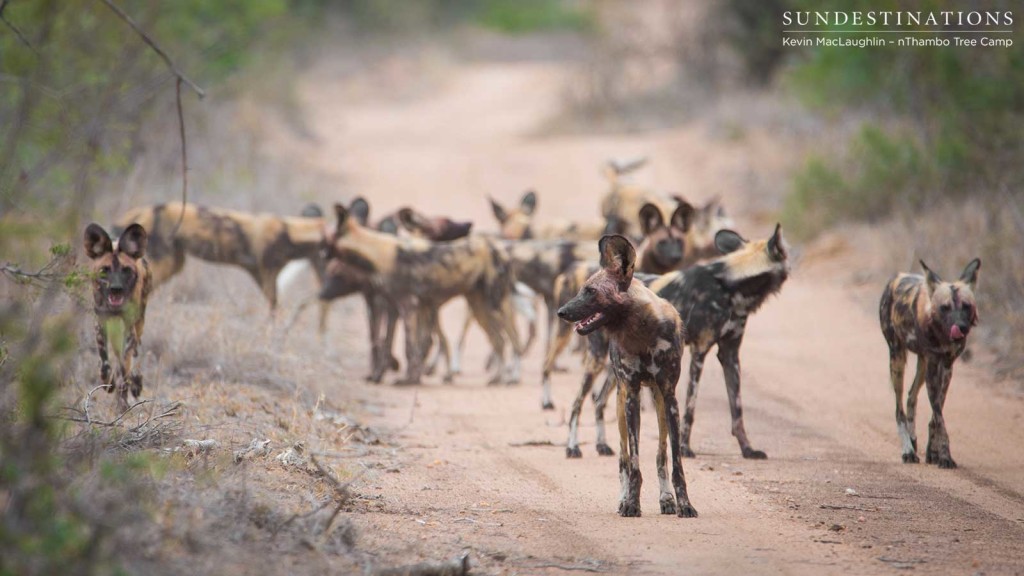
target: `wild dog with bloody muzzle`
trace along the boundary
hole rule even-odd
[[[951,380],[953,364],[965,349],[967,336],[979,320],[974,293],[977,283],[980,259],[975,258],[965,268],[956,282],[945,282],[921,261],[924,275],[898,274],[886,287],[880,301],[880,325],[889,348],[891,384],[895,393],[897,429],[902,446],[902,458],[905,463],[918,463],[915,421],[917,397],[922,384],[926,384],[933,418],[929,424],[929,439],[926,451],[926,464],[936,464],[941,468],[955,468],[956,464],[950,455],[949,440],[942,412]],[[903,406],[904,373],[908,350],[918,356],[915,376],[906,398],[906,413]]]
[[[492,240],[481,237],[471,237],[446,243],[435,243],[416,238],[399,238],[365,228],[351,218],[346,206],[335,204],[337,223],[334,229],[325,231],[326,269],[325,282],[320,297],[325,300],[332,298],[349,280],[334,271],[334,265],[355,269],[366,275],[374,288],[396,307],[406,329],[407,374],[402,383],[419,383],[424,367],[425,346],[436,323],[437,310],[451,298],[461,295],[465,297],[475,317],[484,329],[499,358],[498,372],[490,383],[497,383],[503,378],[511,384],[519,381],[519,360],[522,350],[514,320],[511,298],[514,279],[505,251]],[[505,342],[512,345],[513,363],[507,373],[504,364]]]
[[[141,207],[129,211],[118,221],[123,224],[137,222],[147,230],[149,237],[148,260],[152,271],[154,288],[181,271],[187,254],[210,262],[236,265],[248,272],[260,287],[273,313],[277,303],[277,275],[291,260],[310,259],[315,266],[322,236],[323,219],[259,214],[188,204],[182,205],[176,203]]]
[[[143,380],[134,363],[142,339],[147,301],[152,287],[152,276],[145,257],[147,242],[147,231],[137,223],[126,227],[115,244],[105,230],[93,222],[86,229],[84,235],[84,249],[91,262],[94,308],[97,320],[95,333],[98,353],[101,361],[100,380],[107,392],[117,391],[117,406],[122,412],[128,409],[127,395],[130,390],[135,399],[141,395]],[[112,347],[117,361],[116,371],[112,370],[108,355],[108,345]]]
[[[637,275],[659,296],[669,301],[684,319],[687,328],[685,344],[689,347],[691,357],[685,411],[682,427],[681,448],[685,456],[694,457],[690,444],[698,388],[706,356],[712,347],[718,346],[717,357],[723,369],[732,418],[732,432],[739,444],[744,458],[763,459],[767,455],[762,451],[753,449],[746,435],[742,412],[739,352],[748,319],[772,295],[778,292],[789,275],[788,247],[784,240],[781,225],[777,226],[770,239],[750,242],[731,230],[720,231],[716,236],[716,243],[722,256],[709,262],[660,276]],[[587,361],[588,372],[570,417],[570,432],[567,450],[567,457],[579,457],[577,423],[583,399],[603,365],[596,361]],[[608,381],[593,397],[598,410],[602,411],[609,389]],[[599,356],[602,349],[601,342],[590,342],[589,350]],[[604,438],[603,417],[599,412],[597,422],[599,439]],[[599,455],[608,453],[598,445]]]
[[[621,235],[603,236],[599,245],[601,269],[587,280],[578,294],[558,310],[558,316],[565,321],[574,322],[577,333],[584,336],[603,328],[609,339],[611,366],[617,381],[617,406],[620,441],[619,465],[621,489],[619,512],[620,516],[637,517],[641,515],[639,495],[642,481],[639,465],[640,410],[639,395],[641,387],[651,387],[654,396],[659,426],[659,448],[657,456],[661,513],[696,518],[697,512],[689,502],[682,465],[679,430],[679,410],[675,390],[680,371],[684,328],[679,315],[674,308],[633,277],[636,253],[630,241]],[[670,448],[672,460],[672,490],[669,486],[667,468],[666,439]]]

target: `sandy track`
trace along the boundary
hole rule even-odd
[[[873,314],[875,287],[852,289],[840,270],[857,266],[857,253],[846,250],[825,263],[800,266],[782,292],[751,321],[742,355],[747,430],[755,447],[768,451],[769,461],[744,462],[731,435],[721,371],[712,361],[705,370],[694,433],[696,459],[684,461],[691,497],[701,516],[692,521],[657,515],[654,415],[644,411],[642,519],[621,519],[615,514],[618,490],[616,460],[595,456],[589,404],[584,410],[583,460],[564,459],[565,414],[580,380],[574,357],[564,361],[575,370],[555,377],[556,413],[539,411],[539,351],[535,348],[524,363],[524,386],[492,388],[483,386],[484,337],[476,332],[465,363],[467,372],[453,387],[432,380],[418,389],[370,386],[357,379],[323,385],[325,393],[361,397],[371,409],[363,417],[371,424],[398,430],[398,445],[366,454],[371,468],[353,512],[363,530],[359,546],[395,563],[454,556],[467,548],[482,571],[508,573],[563,572],[565,568],[597,567],[619,573],[889,573],[908,569],[928,573],[1021,573],[1024,569],[1024,405],[994,393],[979,365],[957,367],[946,412],[958,471],[900,464],[887,375],[886,349]],[[699,200],[720,192],[748,237],[770,232],[762,210],[766,199],[750,197],[749,175],[779,169],[780,150],[765,130],[751,130],[742,140],[714,138],[706,121],[644,135],[538,135],[558,106],[567,67],[554,62],[445,62],[423,72],[416,58],[395,57],[354,76],[327,57],[305,75],[301,92],[316,142],[294,141],[283,132],[273,145],[303,167],[338,177],[339,188],[368,197],[379,216],[407,202],[433,213],[472,218],[481,230],[494,229],[485,195],[513,202],[527,186],[539,190],[541,219],[597,217],[597,200],[605,188],[596,168],[605,158],[650,154],[656,161],[642,178]],[[336,330],[364,333],[362,315],[331,318]],[[444,315],[450,333],[460,324],[462,304],[451,304]],[[411,94],[403,88],[418,74],[429,77],[429,88]],[[924,407],[917,426],[923,446],[929,409]]]

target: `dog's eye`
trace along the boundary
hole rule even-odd
[[[944,312],[948,312],[952,309],[950,304],[942,304],[940,307],[940,311]]]
[[[105,279],[109,277],[111,270],[109,267],[102,267],[99,272],[99,274],[100,278]]]
[[[583,292],[587,295],[593,295],[597,292],[596,291],[593,287],[589,286],[585,286]]]
[[[970,312],[973,308],[971,304],[966,302],[962,304],[962,310],[966,312]]]

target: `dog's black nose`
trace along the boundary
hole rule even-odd
[[[564,320],[566,318],[567,314],[565,307],[562,307],[557,310],[557,313],[558,317]]]

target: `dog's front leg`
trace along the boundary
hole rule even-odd
[[[916,409],[918,396],[924,382],[928,362],[926,355],[918,355],[916,370],[913,382],[909,390],[906,401],[906,414],[907,430],[909,434],[911,448],[914,454],[912,462],[919,462],[916,452],[917,448],[916,423]]]
[[[402,318],[406,336],[406,357],[407,363],[406,376],[395,383],[402,385],[413,385],[420,384],[423,370],[423,343],[420,337],[421,333],[420,328],[421,319],[418,307],[418,298],[414,296],[405,298],[398,302],[398,311]]]
[[[674,388],[676,384],[670,380],[662,383],[658,389],[662,391],[665,413],[665,418],[667,422],[670,451],[672,457],[672,484],[675,491],[676,506],[675,513],[681,517],[697,517],[698,513],[689,501],[682,462],[682,454],[679,431],[680,416],[678,403]]]
[[[932,409],[932,418],[929,424],[929,440],[926,455],[926,463],[937,464],[939,468],[951,469],[958,467],[950,453],[949,440],[942,413],[945,399],[952,376],[952,359],[947,357],[941,357],[931,356],[928,361],[925,376],[929,399]]]
[[[640,404],[639,399],[639,385],[622,381],[619,385],[620,391],[620,403],[623,407],[620,411],[625,420],[626,444],[628,448],[620,457],[620,476],[622,475],[623,460],[625,460],[625,469],[627,486],[625,498],[620,506],[620,515],[626,517],[641,517],[640,494],[642,479],[639,463]],[[620,423],[620,435],[623,429]]]
[[[767,459],[765,452],[752,448],[746,434],[743,419],[740,389],[740,374],[739,349],[742,339],[741,338],[724,339],[719,342],[718,358],[723,368],[732,418],[732,432],[740,446],[743,457],[749,459]]]
[[[600,390],[596,391],[591,398],[594,403],[595,414],[596,442],[595,448],[598,454],[604,456],[611,456],[615,454],[607,442],[604,413],[609,395],[611,390],[615,385],[615,380],[614,375],[609,372]],[[599,375],[599,371],[595,376]]]
[[[137,399],[141,395],[143,384],[142,374],[138,371],[138,365],[134,360],[138,355],[138,350],[141,345],[139,331],[141,327],[137,323],[136,326],[129,330],[127,334],[127,340],[125,348],[125,361],[124,359],[126,384],[133,397]]]
[[[659,483],[659,501],[662,514],[676,514],[676,497],[670,486],[667,469],[667,440],[669,433],[669,427],[667,419],[667,411],[664,394],[660,387],[653,385],[651,389],[658,423],[659,435],[659,442],[656,460],[657,472]],[[677,450],[673,449],[673,456],[677,456]]]
[[[380,383],[388,367],[386,358],[390,355],[390,348],[386,348],[387,343],[381,329],[383,323],[392,321],[387,316],[389,309],[388,303],[382,295],[371,292],[365,292],[364,297],[367,305],[369,330],[371,342],[371,371],[366,380],[375,383]]]
[[[111,381],[111,366],[109,362],[106,331],[103,321],[97,321],[95,328],[95,334],[97,349],[101,362],[100,371],[101,383],[107,392],[112,392],[114,387]]]
[[[578,429],[579,419],[583,404],[593,385],[594,379],[594,375],[588,372],[584,376],[583,382],[573,404],[569,421],[569,435],[566,450],[566,458],[581,458],[582,454],[579,448],[578,439]]]

